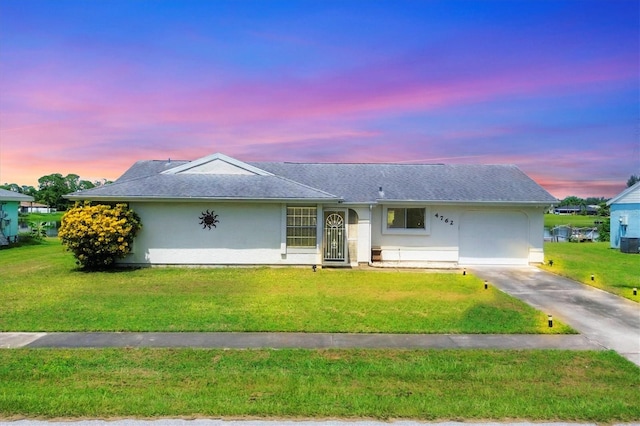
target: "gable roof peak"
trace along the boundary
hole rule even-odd
[[[210,155],[185,163],[173,168],[160,172],[163,174],[179,174],[183,173],[188,174],[230,175],[247,175],[270,176],[274,174],[220,153],[215,153]]]
[[[620,193],[608,201],[607,204],[609,206],[615,203],[617,203],[621,201],[630,194],[636,191],[640,190],[640,181],[629,187],[625,189]]]

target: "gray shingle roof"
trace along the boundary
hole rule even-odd
[[[148,199],[219,199],[304,200],[339,200],[336,196],[331,194],[279,176],[231,175],[181,174],[162,174],[162,172],[169,169],[160,162],[138,162],[120,178],[111,184],[70,194],[66,197],[73,199],[116,199],[127,200],[139,198]],[[179,165],[173,162],[172,167]]]
[[[514,165],[464,165],[420,164],[357,164],[313,163],[250,163],[255,166],[278,175],[339,195],[347,202],[370,202],[380,198],[384,200],[460,202],[511,202],[534,203],[555,203],[556,199]],[[381,186],[385,195],[381,198],[378,191]]]
[[[34,198],[30,196],[16,192],[3,189],[0,188],[0,200],[5,201],[34,201]]]
[[[276,176],[205,174],[191,174],[187,173],[167,174],[161,172],[189,163],[185,161],[138,161],[113,184],[72,194],[68,198],[77,199],[118,199],[127,200],[143,198],[182,199],[188,198],[199,199],[308,200],[342,201],[348,203],[369,203],[397,201],[471,203],[529,203],[550,204],[558,201],[514,165],[373,164],[253,162],[247,164],[271,173]],[[384,196],[378,194],[381,186]]]
[[[165,160],[161,161],[157,160],[141,160],[143,161],[138,161],[121,176],[115,181],[118,182],[145,177],[152,176],[175,167],[188,163],[190,161],[179,160],[181,161],[169,160],[170,161]]]

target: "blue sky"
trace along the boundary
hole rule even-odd
[[[559,199],[569,195],[611,197],[622,190],[629,175],[640,173],[639,109],[640,77],[640,7],[638,1],[345,1],[214,1],[0,0],[0,183],[37,184],[37,178],[48,173],[76,173],[85,179],[116,178],[138,159],[195,159],[218,151],[245,161],[279,161],[398,162],[516,164]]]

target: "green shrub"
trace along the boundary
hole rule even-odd
[[[135,235],[141,227],[140,218],[124,204],[119,204],[112,206],[99,204],[95,205],[86,202],[78,203],[64,214],[59,232],[59,236],[68,250],[73,252],[78,264],[87,269],[104,269],[114,264],[117,259],[125,257],[130,251]]]
[[[33,239],[37,241],[42,241],[47,235],[47,230],[50,226],[44,222],[29,222],[29,226],[31,230],[30,234]]]
[[[604,218],[598,226],[598,241],[603,242],[609,242],[610,240],[610,218]]]

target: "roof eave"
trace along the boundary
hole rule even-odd
[[[312,203],[335,202],[341,202],[342,198],[292,198],[276,197],[272,198],[242,197],[177,197],[155,196],[90,196],[74,195],[68,194],[65,198],[74,201],[81,201],[85,200],[94,201],[117,202],[209,202],[266,202],[303,202]]]
[[[493,200],[427,200],[395,199],[376,199],[375,204],[409,204],[413,203],[420,204],[457,205],[511,205],[515,206],[519,205],[532,206],[550,206],[556,204],[558,201],[544,201],[540,200],[534,201],[515,201]]]

